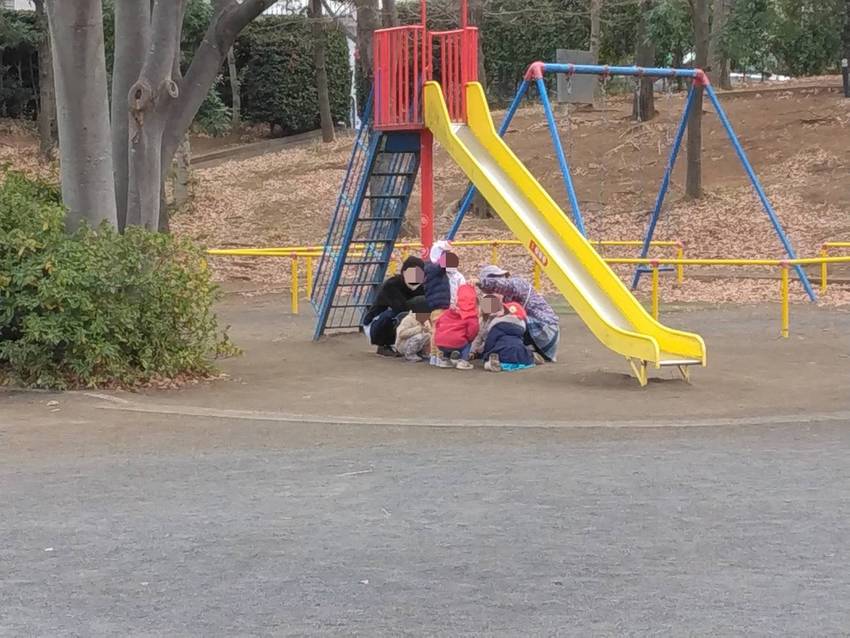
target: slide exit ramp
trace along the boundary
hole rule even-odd
[[[647,367],[676,367],[688,381],[689,366],[707,364],[704,340],[698,335],[667,328],[653,318],[581,234],[561,209],[497,134],[481,84],[471,82],[465,86],[467,105],[467,124],[451,123],[440,84],[428,81],[424,89],[424,118],[426,126],[539,264],[576,312],[602,344],[628,359],[641,385],[647,384]]]

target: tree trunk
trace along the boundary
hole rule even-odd
[[[162,164],[163,137],[170,109],[179,96],[179,63],[181,30],[186,0],[176,0],[172,2],[162,2],[158,0],[154,3],[151,19],[151,41],[139,77],[129,90],[130,123],[129,127],[128,200],[126,225],[138,225],[154,231],[159,230],[162,182],[170,164]]]
[[[482,31],[484,26],[484,0],[469,0],[469,24],[479,28],[478,46],[477,56],[478,54],[478,81],[486,91],[487,87],[487,82],[485,62]]]
[[[599,60],[601,27],[601,13],[603,0],[590,0],[590,39],[589,44],[590,54],[594,64],[598,64]],[[641,14],[641,23],[645,23],[646,17]]]
[[[138,79],[145,57],[141,52],[147,52],[150,44],[151,20],[151,3],[147,0],[126,0],[114,2],[114,23],[115,45],[112,81],[112,103],[111,108],[112,144],[118,227],[122,231],[127,223],[127,215],[129,184],[129,135],[130,119],[128,94],[133,83]]]
[[[318,102],[323,142],[328,143],[334,141],[334,124],[331,111],[326,60],[326,34],[323,21],[321,0],[310,0],[310,9],[312,24],[314,66],[316,71],[316,82],[318,97]]]
[[[399,26],[399,17],[395,0],[382,0],[382,24],[384,28]]]
[[[379,27],[378,14],[378,0],[355,0],[357,15],[357,52],[360,76],[358,100],[363,103],[371,87],[373,71],[373,58],[372,33]]]
[[[241,126],[241,91],[240,80],[238,75],[233,47],[229,47],[227,56],[228,73],[231,87],[232,105],[232,132],[238,132]]]
[[[105,60],[102,9],[100,0],[47,0],[46,6],[50,32],[58,117],[57,117],[60,146],[60,169],[63,201],[68,210],[66,225],[73,230],[85,221],[94,227],[104,220],[116,226],[117,220],[109,121],[109,109]]]
[[[654,67],[656,51],[655,45],[649,37],[648,26],[649,13],[652,9],[653,0],[641,0],[639,7],[640,16],[638,24],[636,43],[636,65],[644,67]],[[650,121],[655,115],[654,98],[654,78],[637,78],[633,102],[633,119],[640,122]]]
[[[842,57],[846,59],[850,60],[850,0],[845,0],[845,9],[844,26],[842,38],[843,42],[843,52]]]
[[[189,136],[187,132],[175,155],[174,163],[173,180],[174,207],[179,210],[185,207],[191,198],[191,148]]]
[[[723,37],[729,17],[734,9],[735,0],[713,0],[712,21],[709,46],[708,63],[711,70],[709,75],[713,83],[724,89],[731,89],[730,62],[723,47]]]
[[[41,35],[38,47],[38,67],[39,105],[38,116],[39,148],[42,158],[48,161],[52,159],[57,140],[56,121],[56,107],[51,48],[49,29],[43,0],[34,0],[37,24]]]
[[[688,122],[687,161],[686,193],[688,197],[696,199],[702,197],[702,176],[701,167],[702,145],[702,121],[703,87],[699,85],[696,89],[695,101]],[[689,0],[693,19],[695,39],[695,68],[703,68],[707,63],[709,43],[709,0]]]

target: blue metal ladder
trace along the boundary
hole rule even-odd
[[[356,137],[349,165],[329,228],[322,255],[315,273],[311,302],[317,314],[314,340],[318,339],[328,330],[359,328],[366,310],[371,304],[385,277],[404,218],[419,166],[419,134],[415,132],[386,132],[373,130],[370,117],[365,119]]]

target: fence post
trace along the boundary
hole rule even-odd
[[[781,280],[781,335],[784,339],[789,337],[789,264],[783,260],[782,265]]]
[[[826,293],[827,289],[828,269],[828,265],[826,261],[821,262],[821,278],[820,287],[821,293]],[[825,259],[828,257],[828,248],[825,244],[821,249],[820,256]]]
[[[659,265],[658,261],[651,261],[652,275],[651,282],[652,280],[651,301],[652,315],[655,320],[659,320]]]
[[[681,286],[684,282],[684,264],[680,263],[676,266],[677,278],[677,284]],[[676,249],[676,260],[684,260],[684,246],[682,242],[678,242]]]
[[[533,266],[533,286],[536,291],[540,291],[541,281],[541,268],[538,262],[535,259]]]
[[[295,315],[299,314],[299,289],[298,256],[294,254],[290,256],[291,262],[291,313]]]
[[[309,255],[306,258],[306,274],[305,272],[306,279],[305,283],[306,295],[308,299],[312,299],[313,281],[313,257]]]
[[[494,240],[491,247],[491,256],[490,263],[496,265],[498,260],[498,244]]]

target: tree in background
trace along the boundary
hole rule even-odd
[[[51,159],[57,142],[56,109],[52,57],[49,32],[47,26],[47,17],[43,0],[34,0],[35,11],[39,35],[38,53],[39,65],[39,107],[38,114],[39,150],[44,159]]]
[[[776,27],[777,16],[771,0],[737,0],[721,38],[721,45],[730,61],[738,68],[744,71],[751,70],[765,71],[775,67],[775,61],[772,54],[774,34]]]
[[[837,18],[844,13],[846,0],[775,0],[778,18],[773,41],[774,45],[774,53],[780,64],[780,71],[796,76],[821,74],[837,61],[841,46],[842,20]]]
[[[709,47],[709,66],[711,70],[710,76],[713,82],[723,89],[731,89],[731,71],[728,50],[724,45],[724,41],[730,16],[734,10],[735,0],[713,0],[711,33]]]
[[[395,0],[382,0],[382,24],[384,28],[389,28],[399,26],[399,16]]]
[[[334,123],[331,111],[326,63],[326,36],[325,27],[322,15],[322,0],[310,0],[310,11],[311,27],[313,38],[313,58],[315,67],[316,83],[320,121],[323,142],[328,143],[334,141]]]
[[[601,17],[603,0],[590,0],[590,27],[589,48],[590,54],[594,64],[599,64],[601,23]]]
[[[357,96],[359,104],[364,104],[372,83],[373,65],[373,32],[380,27],[379,12],[379,0],[354,0],[357,14],[357,40],[356,51],[358,64],[355,75],[357,79]]]
[[[701,165],[702,153],[703,87],[697,86],[695,90],[695,99],[688,123],[687,160],[686,194],[691,198],[700,198],[702,194],[702,176]],[[709,27],[709,0],[689,0],[693,22],[695,55],[694,66],[698,68],[703,68],[707,65],[710,34]]]
[[[685,53],[691,49],[693,41],[693,23],[687,2],[683,0],[657,0],[650,13],[647,26],[649,37],[656,45],[656,61],[659,65],[680,68],[684,65]],[[682,87],[682,81],[680,77],[677,81],[680,90]]]
[[[47,0],[47,10],[53,53],[59,129],[63,197],[69,209],[68,223],[72,228],[85,221],[95,224],[104,219],[119,227],[116,190],[124,208],[124,183],[127,191],[124,223],[157,230],[165,213],[162,203],[163,183],[174,155],[218,76],[227,53],[240,31],[272,4],[272,0],[216,0],[210,9],[203,39],[193,53],[184,77],[181,66],[184,17],[190,0],[121,2],[116,5],[114,25],[113,128],[110,124],[101,0],[81,0],[72,4],[61,0]]]
[[[646,67],[655,65],[656,51],[655,44],[650,36],[649,27],[654,1],[650,0],[640,0],[640,18],[638,24],[635,61],[636,65]],[[648,121],[655,116],[654,95],[654,78],[637,78],[633,104],[633,119],[642,122]]]

